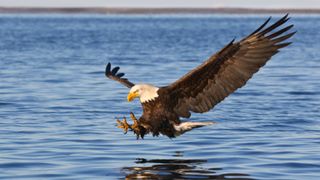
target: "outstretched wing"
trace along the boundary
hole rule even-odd
[[[275,54],[282,48],[290,44],[290,42],[283,42],[292,36],[295,32],[289,33],[285,33],[294,26],[292,25],[287,26],[275,32],[274,30],[289,20],[288,14],[270,26],[265,28],[271,18],[270,18],[256,30],[251,34],[238,42],[232,41],[221,50],[212,56],[202,64],[188,73],[172,84],[164,88],[166,91],[174,101],[174,110],[179,116],[186,117],[190,117],[190,111],[200,113],[207,112],[226,97],[232,93],[237,89],[245,85],[248,80]]]
[[[117,67],[119,66],[113,68],[112,70],[111,67],[111,63],[108,63],[106,67],[105,74],[107,78],[108,76],[108,78],[119,82],[129,88],[133,87],[135,85],[127,79],[125,78],[121,78],[126,74],[122,73],[118,73],[118,72],[120,68],[121,67]]]

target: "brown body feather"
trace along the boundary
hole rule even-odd
[[[160,88],[158,91],[159,97],[152,101],[147,102],[142,104],[143,111],[143,115],[139,119],[141,124],[147,131],[152,133],[154,136],[158,136],[159,134],[160,133],[169,137],[174,137],[175,135],[175,130],[173,125],[178,124],[180,124],[180,120],[178,114],[173,111],[174,105],[173,107],[172,101],[168,95],[167,97],[167,92],[164,88]]]
[[[141,124],[144,129],[144,133],[151,133],[156,136],[160,133],[174,138],[176,132],[174,126],[181,123],[179,117],[190,118],[191,112],[202,113],[207,112],[233,92],[239,88],[245,85],[248,80],[275,54],[279,52],[279,49],[291,44],[284,41],[291,37],[295,32],[283,35],[285,33],[293,27],[293,25],[287,26],[275,32],[275,29],[284,24],[289,19],[286,15],[269,27],[265,28],[270,18],[261,26],[251,34],[238,42],[232,41],[221,50],[212,56],[206,61],[195,69],[191,71],[175,82],[168,86],[160,88],[158,91],[159,97],[152,101],[142,104],[143,110],[143,114],[140,119]],[[129,87],[132,83],[120,81]],[[116,80],[117,78],[112,78]]]

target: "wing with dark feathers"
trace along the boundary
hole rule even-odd
[[[288,14],[270,26],[266,27],[271,18],[270,18],[256,30],[248,36],[238,42],[234,42],[233,40],[221,50],[212,56],[202,64],[188,73],[178,80],[170,85],[162,89],[169,93],[174,102],[174,110],[180,117],[190,117],[190,111],[198,113],[207,112],[229,95],[239,88],[245,85],[248,80],[275,54],[282,48],[288,46],[291,42],[283,42],[295,34],[295,32],[287,33],[294,25],[290,25],[276,31],[275,29],[287,22],[289,18],[288,19]]]
[[[128,79],[122,77],[126,74],[122,73],[118,73],[118,72],[120,68],[121,67],[117,67],[119,66],[113,68],[112,70],[111,67],[111,63],[108,63],[106,67],[105,74],[107,78],[108,76],[108,78],[119,82],[129,88],[133,87],[134,85],[133,83],[128,80]]]

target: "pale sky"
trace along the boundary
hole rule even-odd
[[[260,8],[320,8],[320,0],[0,0],[0,6],[11,7],[204,7],[208,8],[217,7],[237,7]]]

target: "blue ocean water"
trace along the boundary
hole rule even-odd
[[[208,113],[202,114],[192,114],[191,121],[215,121],[217,124],[189,132],[175,139],[148,136],[143,140],[136,140],[132,132],[124,136],[121,130],[116,128],[116,118],[129,117],[129,111],[134,112],[138,116],[142,114],[139,101],[131,103],[126,102],[127,88],[104,77],[104,69],[107,62],[119,65],[128,78],[135,83],[143,82],[161,86],[169,84],[199,64],[234,38],[238,40],[251,32],[262,23],[270,15],[70,15],[54,14],[52,15],[0,15],[0,175],[0,179],[131,179],[139,178],[158,179],[320,179],[320,173],[320,30],[320,15],[293,15],[289,23],[293,23],[298,33],[292,38],[293,44],[280,52],[243,88],[234,93]],[[277,20],[280,15],[273,15]]]

